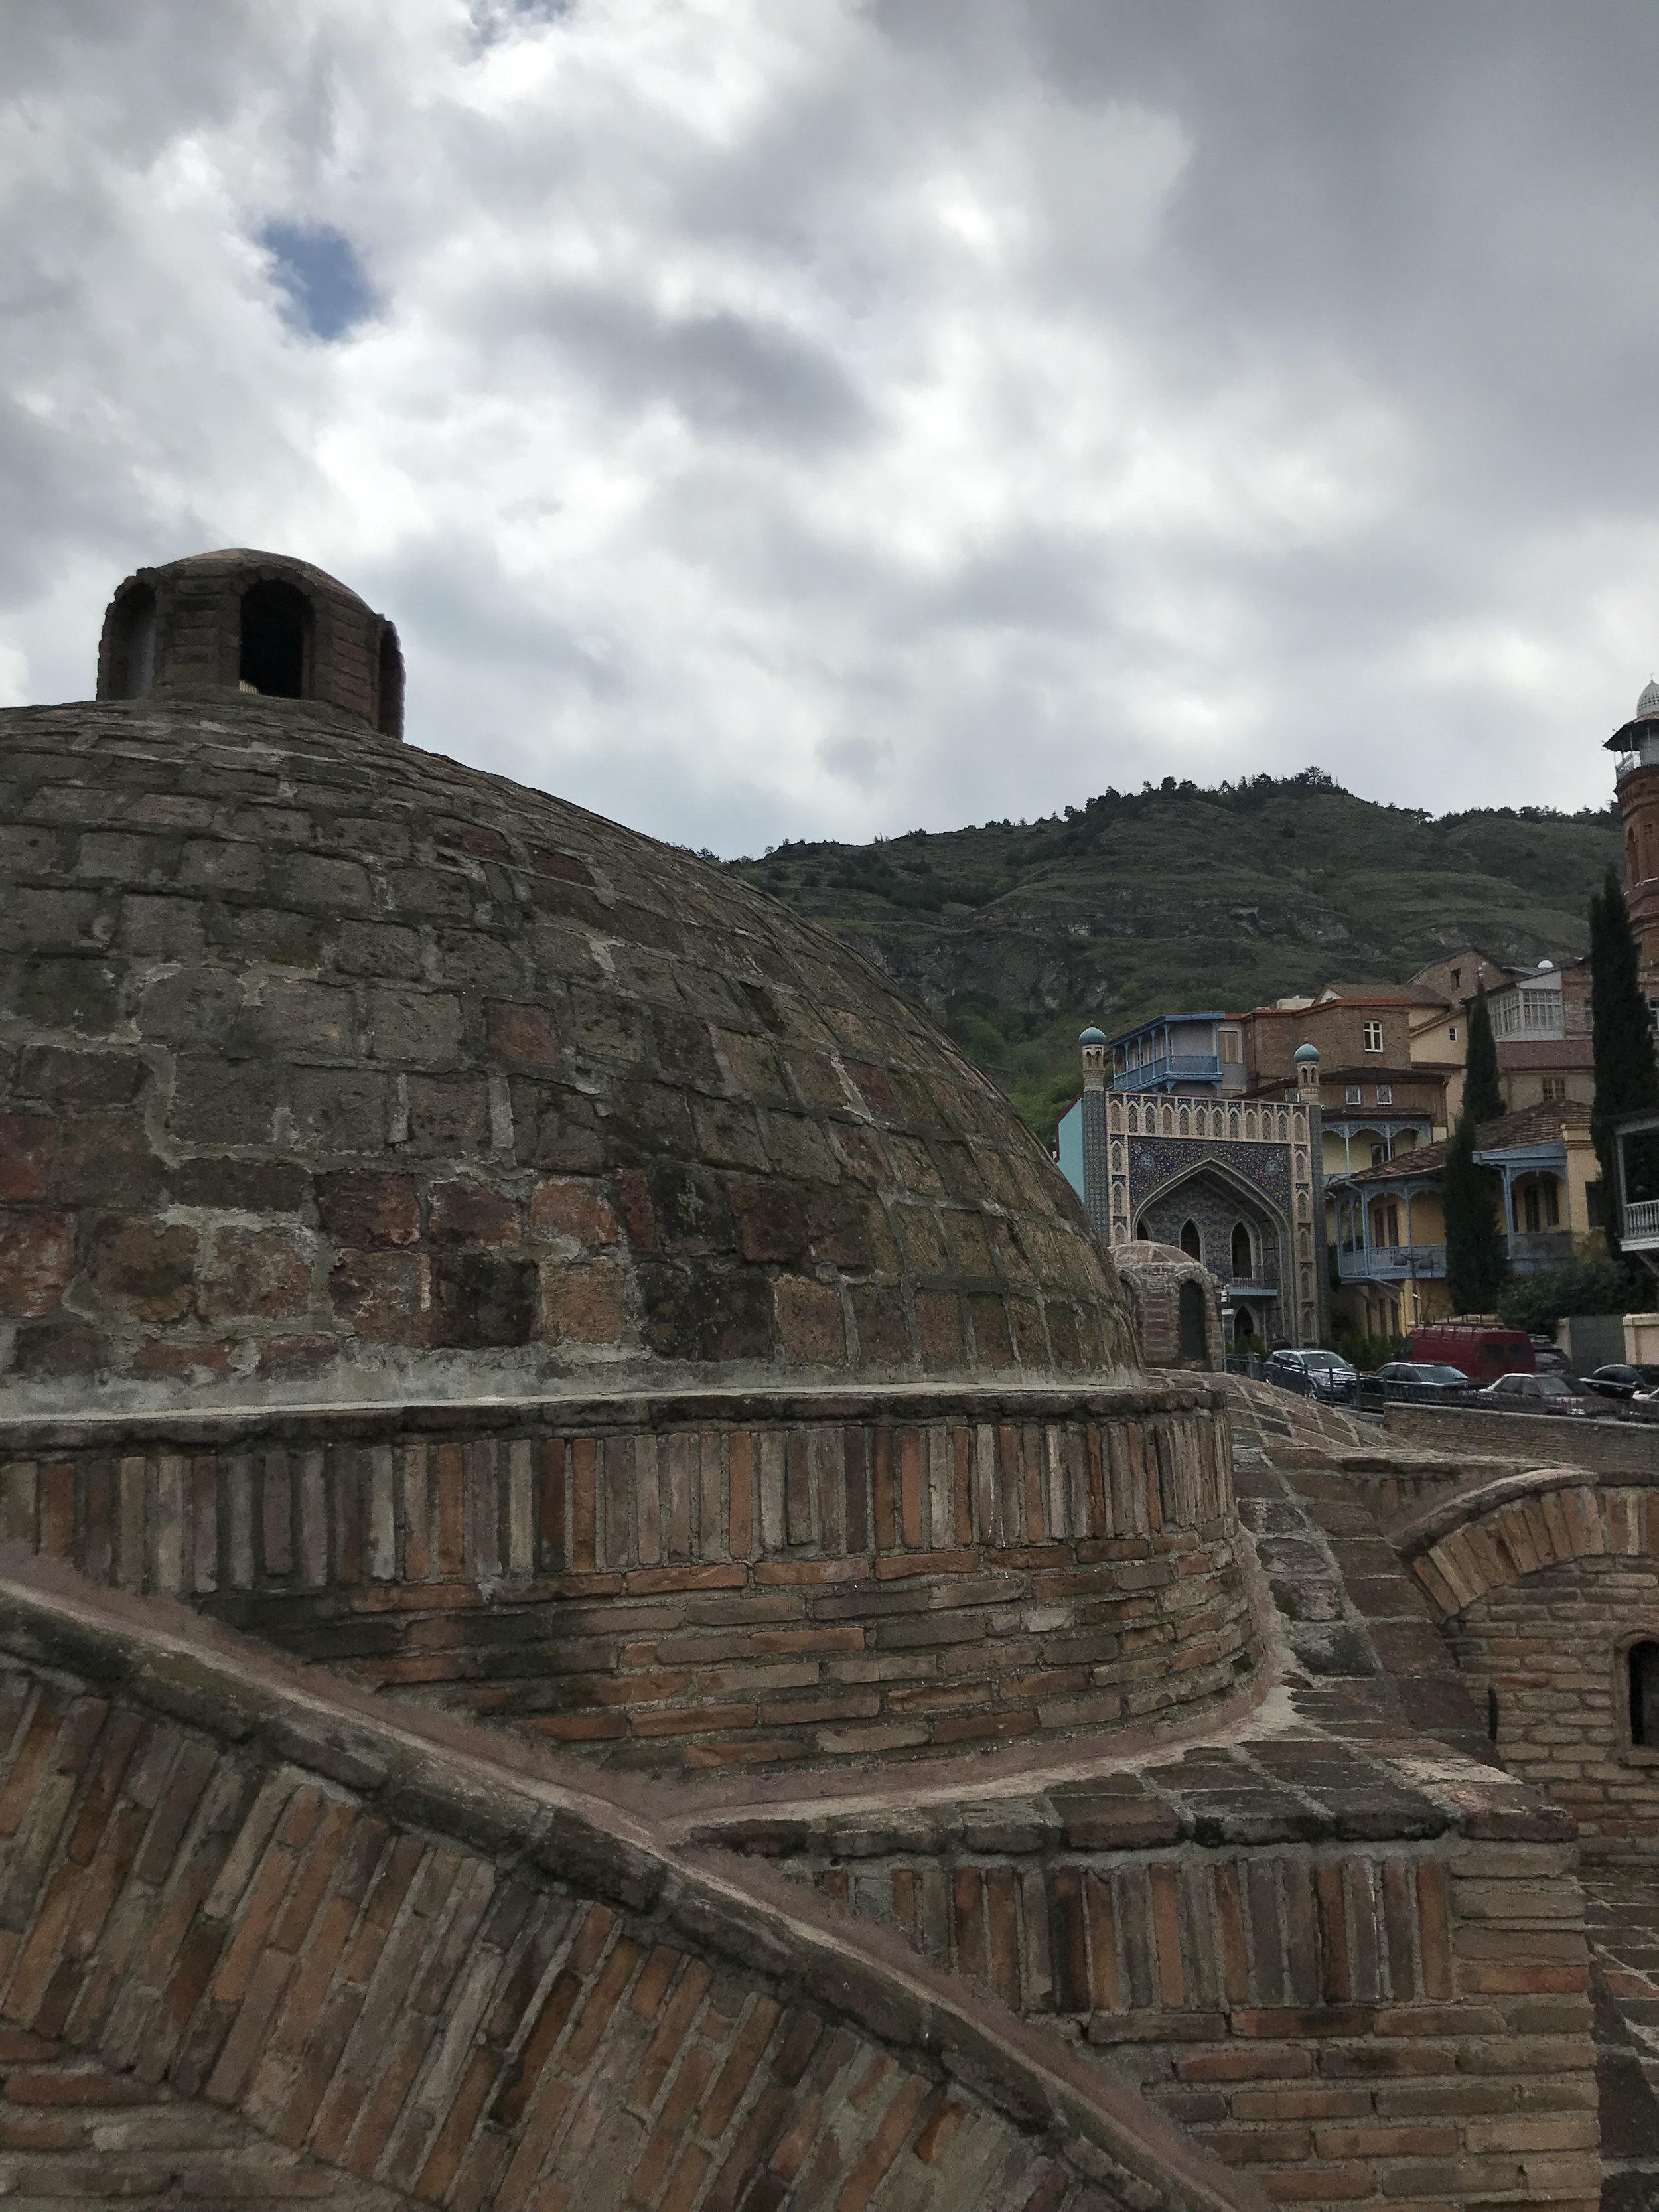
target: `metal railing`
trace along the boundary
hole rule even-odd
[[[1428,1279],[1443,1278],[1447,1270],[1444,1245],[1380,1245],[1339,1251],[1339,1273],[1344,1279]]]
[[[1219,1080],[1220,1062],[1218,1055],[1172,1054],[1143,1060],[1139,1066],[1114,1075],[1111,1087],[1120,1091],[1137,1091],[1171,1080]]]

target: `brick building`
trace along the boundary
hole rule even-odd
[[[857,956],[715,870],[550,798],[402,745],[382,620],[303,563],[242,554],[146,573],[112,611],[97,702],[0,714],[0,2188],[20,2203],[276,2199],[534,2212],[1259,2212],[1262,2204],[1594,2207],[1606,2160],[1571,1808],[1506,1771],[1366,1488],[1402,1458],[1322,1409],[1216,1375],[1179,1342],[1190,1261],[1151,1255],[1175,1291],[1176,1366],[1156,1367],[1085,1208],[981,1076]],[[1258,1143],[1319,1153],[1302,1091],[1239,1102]]]

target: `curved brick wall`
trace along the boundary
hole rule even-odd
[[[71,1559],[97,1581],[183,1595],[307,1656],[346,1665],[384,1686],[514,1722],[613,1763],[712,1767],[917,1754],[1200,1711],[1239,1685],[1255,1659],[1255,1631],[1239,1571],[1226,1428],[1205,1383],[1097,1393],[872,1394],[860,1399],[698,1397],[120,1424],[9,1424],[0,1433],[0,1534]]]
[[[15,1402],[82,1407],[96,1376],[105,1404],[430,1395],[702,1378],[1126,1376],[1137,1364],[1121,1291],[1070,1188],[988,1082],[875,970],[817,930],[697,860],[543,794],[394,743],[325,705],[232,696],[205,707],[152,700],[6,711],[0,723],[0,1374]]]
[[[1586,1838],[1659,1838],[1659,1747],[1632,1747],[1626,1650],[1632,1640],[1659,1638],[1659,1470],[1612,1481],[1582,1468],[1539,1469],[1443,1500],[1408,1527],[1398,1540],[1440,1618],[1459,1668],[1486,1705],[1496,1751],[1510,1771],[1542,1788],[1572,1813]]]
[[[432,1726],[278,1667],[153,1602],[124,1602],[16,1564],[0,1565],[0,1872],[8,1923],[0,1951],[1,2185],[27,2204],[328,2200],[364,2212],[434,2203],[477,2212],[641,2207],[671,2212],[1264,2212],[1259,2193],[1185,2142],[1139,2098],[1091,2075],[984,2001],[733,1862],[666,1852],[649,1828],[513,1764],[473,1732]],[[170,2152],[179,2140],[219,2154],[204,2173]]]

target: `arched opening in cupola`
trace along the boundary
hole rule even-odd
[[[398,739],[403,735],[404,676],[404,664],[397,632],[389,622],[382,627],[379,650],[376,726],[382,733]]]
[[[311,608],[305,594],[291,584],[269,580],[251,586],[241,600],[239,678],[242,687],[265,696],[292,698],[306,696]]]
[[[154,685],[156,635],[156,604],[155,593],[148,586],[138,585],[122,597],[115,611],[111,696],[118,698],[137,698],[149,695]]]

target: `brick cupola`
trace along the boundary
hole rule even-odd
[[[327,705],[359,718],[389,737],[402,737],[404,664],[395,627],[340,582],[309,563],[253,550],[226,549],[137,571],[121,584],[106,611],[99,650],[97,700],[198,699],[255,695]]]

